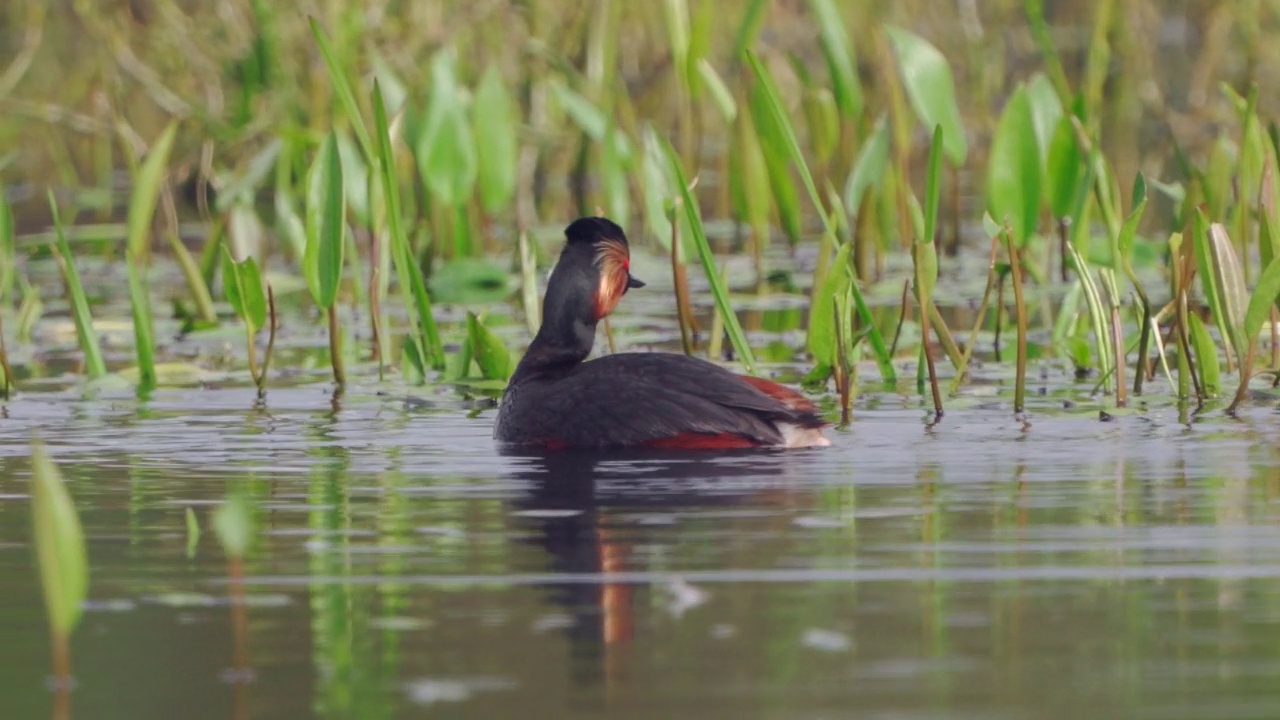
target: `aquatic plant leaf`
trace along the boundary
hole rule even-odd
[[[689,10],[687,0],[664,0],[662,5],[666,31],[670,43],[673,68],[681,84],[687,88],[689,86],[691,37],[689,22]]]
[[[272,139],[250,159],[244,171],[236,174],[225,181],[225,185],[221,186],[214,204],[218,211],[224,212],[236,203],[251,202],[257,188],[267,175],[279,163],[279,156],[284,146],[283,138],[277,137]]]
[[[734,55],[739,58],[752,48],[759,34],[765,15],[765,11],[769,4],[769,0],[749,0],[739,25],[734,45]]]
[[[729,183],[735,218],[746,223],[752,230],[754,241],[761,249],[769,244],[770,236],[769,220],[771,207],[770,182],[769,169],[750,113],[744,113],[735,121],[733,140],[734,148],[729,157],[730,168]]]
[[[868,135],[859,151],[846,183],[843,198],[846,210],[850,214],[850,223],[855,223],[865,195],[869,190],[881,187],[889,161],[890,141],[889,130],[886,117],[882,114]]]
[[[818,364],[833,366],[837,364],[837,348],[836,314],[832,312],[819,312],[817,308],[836,307],[835,303],[844,296],[852,280],[850,264],[851,244],[841,243],[823,280],[819,291],[814,296],[812,306],[816,310],[809,313],[808,332],[806,346]]]
[[[664,141],[666,153],[679,190],[683,208],[693,240],[717,306],[725,324],[725,330],[738,357],[750,374],[757,373],[753,353],[731,304],[727,288],[715,264],[715,260],[705,233],[696,199],[689,188],[677,153],[670,143]]]
[[[127,251],[127,272],[132,321],[134,331],[135,351],[139,372],[139,392],[147,393],[156,386],[154,325],[146,267],[131,251]]]
[[[432,86],[426,117],[416,144],[417,160],[424,184],[433,197],[443,205],[452,206],[465,202],[471,194],[477,179],[478,163],[476,147],[466,115],[463,95],[456,82],[453,52],[446,50],[437,53],[432,64]]]
[[[834,98],[841,115],[847,119],[856,120],[861,116],[863,103],[862,92],[854,64],[855,52],[851,37],[839,12],[835,0],[810,0],[809,5],[819,32],[820,45],[830,76]]]
[[[335,129],[335,138],[342,169],[344,192],[348,210],[354,222],[363,227],[369,227],[371,221],[370,208],[370,198],[369,167],[365,162],[359,149],[344,130]]]
[[[334,90],[340,101],[360,145],[369,159],[375,157],[375,152],[371,137],[361,114],[349,79],[345,70],[339,63],[328,39],[315,18],[311,17],[309,21],[313,36],[316,40],[329,71]]]
[[[346,202],[342,168],[335,133],[331,131],[322,143],[307,175],[306,214],[307,243],[304,264],[308,287],[314,300],[320,308],[326,310],[333,305],[341,278],[345,240],[345,224]]]
[[[784,133],[770,108],[767,96],[758,86],[751,90],[750,100],[754,126],[758,135],[761,154],[765,162],[774,206],[777,210],[779,223],[788,240],[793,244],[800,241],[803,231],[799,197],[790,170]]]
[[[707,59],[703,58],[697,62],[697,71],[706,88],[710,91],[711,97],[726,123],[732,123],[736,118],[738,111],[737,104],[732,92],[714,66]]]
[[[511,278],[506,266],[486,258],[464,258],[455,259],[441,264],[433,271],[429,287],[434,299],[444,303],[474,303],[499,302],[511,293]]]
[[[1043,166],[1048,160],[1049,152],[1056,129],[1064,115],[1061,101],[1051,81],[1042,73],[1036,73],[1026,85],[1028,98],[1041,162]]]
[[[17,262],[15,236],[15,226],[12,208],[8,201],[6,193],[0,191],[0,298],[13,298],[12,292],[17,272],[16,268]]]
[[[630,187],[628,181],[628,160],[620,156],[617,150],[617,143],[612,142],[613,137],[623,133],[611,121],[601,146],[600,162],[599,169],[606,213],[611,217],[624,218],[630,217]]]
[[[668,210],[675,192],[673,188],[674,182],[670,177],[670,169],[659,139],[652,126],[646,125],[642,132],[643,153],[640,160],[645,218],[649,234],[655,237],[668,249],[671,235],[671,221]],[[730,178],[731,184],[735,180]]]
[[[943,125],[947,158],[954,166],[963,165],[967,154],[967,144],[963,124],[957,103],[953,75],[947,59],[934,45],[907,30],[892,26],[886,26],[909,101],[921,121],[927,126]]]
[[[603,112],[587,99],[570,88],[557,78],[551,81],[550,87],[561,107],[585,135],[594,140],[603,142],[611,122]],[[631,161],[632,149],[625,133],[612,133],[611,140],[616,146],[613,151],[624,161]]]
[[[1280,257],[1272,259],[1263,271],[1249,300],[1244,322],[1243,335],[1245,343],[1255,341],[1264,324],[1269,320],[1271,308],[1280,300]]]
[[[1202,211],[1197,210],[1196,217],[1195,248],[1204,293],[1215,321],[1221,333],[1237,356],[1243,358],[1248,351],[1241,332],[1248,302],[1248,296],[1241,267],[1230,238],[1224,226],[1219,223],[1213,223],[1206,228],[1207,220]]]
[[[1085,172],[1083,156],[1080,150],[1071,116],[1065,114],[1057,123],[1050,142],[1045,178],[1047,199],[1052,213],[1056,218],[1065,218],[1070,216],[1077,204],[1077,199],[1086,191],[1080,182]]]
[[[213,514],[211,522],[212,527],[228,559],[239,560],[245,557],[252,542],[254,527],[253,509],[248,498],[237,492],[231,492]]]
[[[503,341],[481,322],[474,313],[468,313],[467,322],[468,335],[474,360],[480,369],[483,378],[488,379],[505,380],[509,378],[513,368],[510,353]]]
[[[163,183],[178,124],[174,122],[169,124],[152,145],[134,180],[127,217],[127,251],[140,260],[146,258],[149,249],[150,231],[155,209]]]
[[[928,169],[926,180],[923,226],[924,230],[918,241],[927,244],[933,243],[937,229],[937,224],[941,190],[940,162],[941,156],[941,149],[944,143],[943,127],[937,124],[934,129],[930,149]]]
[[[184,515],[185,519],[186,537],[187,538],[186,551],[187,558],[191,560],[195,556],[201,534],[201,530],[194,511],[191,507],[186,507]]]
[[[391,253],[410,323],[410,343],[406,343],[403,360],[411,365],[413,372],[404,374],[419,383],[425,380],[426,362],[435,368],[443,368],[445,360],[430,300],[420,266],[416,261],[401,216],[399,191],[390,139],[390,131],[380,86],[374,81],[374,121],[377,143],[378,168],[386,204],[388,229],[391,243]]]
[[[476,141],[479,193],[482,205],[487,212],[494,213],[504,208],[514,195],[517,179],[517,164],[519,149],[517,130],[519,122],[518,109],[496,65],[491,65],[486,71],[476,91],[472,109],[472,119]]]
[[[838,110],[831,92],[825,88],[807,88],[803,100],[803,107],[808,127],[808,132],[814,160],[818,165],[824,165],[829,161],[839,142],[840,130],[840,119]]]
[[[256,333],[265,326],[267,318],[267,302],[260,271],[256,262],[251,256],[240,262],[235,262],[229,251],[224,249],[223,264],[223,281],[228,301],[241,319],[249,326],[250,332]]]
[[[98,337],[94,328],[87,300],[61,220],[55,196],[50,189],[48,196],[56,238],[59,264],[66,284],[79,344],[84,357],[86,373],[91,380],[105,376],[107,372]]]
[[[1206,397],[1217,397],[1221,390],[1221,371],[1218,356],[1218,351],[1212,337],[1197,313],[1188,313],[1188,319],[1190,328],[1191,344],[1201,378],[1201,384]]]
[[[1025,86],[1019,86],[1007,103],[997,125],[988,162],[987,184],[986,188],[988,207],[994,218],[999,222],[1007,221],[1013,230],[1018,245],[1022,246],[1035,230],[1038,217],[1041,171],[1033,118]]]
[[[83,604],[86,599],[89,577],[84,536],[76,510],[56,464],[52,461],[42,443],[36,441],[31,444],[31,514],[34,548],[50,627],[55,635],[65,637],[74,630],[82,615]]]

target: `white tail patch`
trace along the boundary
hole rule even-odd
[[[781,447],[789,448],[824,447],[832,445],[830,439],[824,436],[821,428],[807,427],[792,423],[779,422],[775,424],[784,439]]]

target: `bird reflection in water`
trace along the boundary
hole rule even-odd
[[[608,695],[625,685],[633,640],[637,631],[637,612],[657,606],[648,595],[656,590],[652,583],[633,574],[649,570],[644,560],[655,549],[674,544],[677,535],[669,529],[675,515],[739,505],[783,507],[800,502],[804,493],[790,489],[785,477],[796,456],[785,464],[781,453],[746,452],[711,456],[655,451],[631,451],[626,454],[566,452],[524,457],[527,463],[515,475],[529,484],[522,495],[512,502],[529,541],[546,552],[549,600],[566,611],[573,622],[564,630],[571,643],[573,681],[584,686],[602,686]],[[665,607],[677,614],[689,604],[688,594],[698,594],[686,584],[672,584],[673,596]],[[638,627],[646,627],[642,616]]]

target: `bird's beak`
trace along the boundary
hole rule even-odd
[[[633,276],[628,273],[627,289],[631,289],[642,288],[647,284]]]

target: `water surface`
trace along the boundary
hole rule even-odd
[[[1280,449],[1280,413],[1260,404],[1236,422],[1213,412],[1184,424],[1174,408],[1157,405],[1101,422],[1095,409],[1065,409],[1057,391],[1036,397],[1029,427],[1013,420],[1002,391],[978,384],[940,423],[930,427],[916,397],[880,391],[862,396],[852,425],[826,450],[710,456],[501,456],[490,441],[493,408],[448,392],[351,390],[337,402],[323,385],[273,390],[263,411],[246,389],[160,391],[150,401],[36,392],[9,403],[0,437],[0,718],[49,717],[47,638],[28,536],[28,438],[38,431],[69,480],[89,540],[92,606],[74,640],[74,718],[712,717],[817,718],[1259,718],[1280,716]],[[247,632],[234,637],[227,565],[207,520],[231,485],[258,497],[260,538],[246,569]],[[183,512],[193,507],[205,531],[189,559]]]

